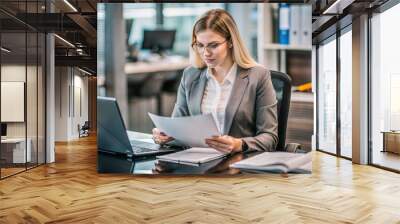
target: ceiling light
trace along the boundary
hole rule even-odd
[[[67,1],[69,0],[64,0],[64,1],[74,12],[78,12],[78,10],[69,2]]]
[[[342,14],[344,9],[354,2],[354,0],[337,0],[327,8],[322,14]]]
[[[56,34],[53,35],[65,43],[73,48],[75,48],[75,45],[74,45],[65,39],[60,36]]]
[[[10,53],[12,51],[4,47],[1,47],[0,49],[5,52],[8,53]]]
[[[78,67],[78,71],[79,70],[84,73],[90,76],[93,75],[87,71],[82,69]]]

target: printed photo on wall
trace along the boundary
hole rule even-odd
[[[160,175],[182,174],[191,175],[231,175],[252,173],[297,174],[309,174],[312,170],[313,99],[311,79],[311,7],[307,4],[246,3],[98,3],[98,70],[97,125],[98,173],[122,173]]]

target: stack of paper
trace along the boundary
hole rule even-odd
[[[311,172],[311,168],[312,158],[311,153],[305,153],[307,154],[299,153],[277,152],[265,152],[260,154],[238,162],[231,165],[230,167],[244,170],[281,172],[285,173],[292,172]]]
[[[211,137],[215,135],[220,135],[220,132],[212,115],[210,114],[193,116],[181,117],[167,117],[159,116],[149,113],[149,115],[155,125],[159,130],[172,137],[181,143],[188,146],[193,147],[208,147],[204,140]]]

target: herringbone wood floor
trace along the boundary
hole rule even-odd
[[[7,179],[0,181],[0,223],[180,223],[374,223],[400,223],[400,175],[368,166],[352,165],[350,161],[340,159],[318,152],[314,153],[313,171],[312,175],[250,175],[231,177],[153,177],[122,175],[96,174],[96,146],[95,137],[65,144],[57,144],[56,153],[56,163],[40,167]]]

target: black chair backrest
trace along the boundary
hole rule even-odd
[[[82,127],[83,130],[87,129],[86,130],[90,129],[90,125],[89,121],[85,121],[84,125]]]
[[[291,91],[291,78],[287,74],[280,72],[275,71],[271,71],[271,77],[272,83],[276,92],[276,96],[278,103],[277,107],[278,121],[278,135],[279,139],[278,144],[276,150],[279,151],[284,151],[286,143],[285,144],[286,137],[286,133],[288,117],[290,105]]]

